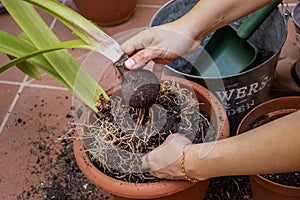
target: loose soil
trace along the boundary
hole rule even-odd
[[[54,200],[113,200],[112,196],[106,192],[96,187],[85,177],[77,166],[73,152],[72,140],[61,140],[57,139],[61,145],[61,149],[54,149],[47,145],[51,142],[49,138],[40,138],[40,140],[34,141],[32,142],[33,146],[32,151],[38,150],[38,154],[35,154],[37,160],[35,164],[42,168],[42,172],[37,172],[33,166],[30,170],[32,174],[43,173],[43,178],[40,185],[31,185],[15,198],[21,200],[37,199]],[[223,177],[211,179],[210,185],[205,200],[252,200],[251,190],[249,180],[247,176],[241,176],[239,177]],[[54,155],[56,159],[52,159]]]
[[[113,198],[106,192],[99,188],[96,188],[82,173],[76,163],[73,150],[72,140],[61,139],[61,136],[66,135],[66,131],[62,130],[58,139],[53,133],[53,127],[44,124],[39,130],[39,138],[33,139],[28,145],[30,148],[30,153],[35,160],[25,173],[39,177],[39,184],[29,182],[22,192],[15,196],[15,199],[22,200],[32,199],[59,200],[113,200]],[[216,200],[220,199],[225,200],[251,200],[251,191],[249,181],[247,176],[243,176],[239,177],[223,177],[211,179],[211,182],[205,200]],[[70,110],[76,115],[80,115],[82,110],[71,107]],[[75,117],[70,114],[66,114],[67,121],[71,120]],[[18,119],[16,123],[22,124],[27,125],[22,119]],[[55,140],[56,144],[53,144],[53,140]],[[67,129],[68,124],[66,124],[66,130]]]
[[[300,172],[290,172],[288,173],[283,173],[271,174],[267,174],[261,175],[265,178],[273,182],[288,186],[299,187],[300,187]]]
[[[141,168],[141,157],[163,143],[169,134],[179,133],[184,135],[194,143],[198,143],[211,141],[215,141],[217,136],[214,125],[209,123],[209,117],[201,108],[201,102],[199,103],[196,96],[190,89],[183,87],[178,83],[171,81],[162,81],[160,92],[153,106],[146,108],[134,108],[124,103],[124,99],[119,96],[113,96],[110,101],[103,105],[97,114],[93,112],[87,122],[78,123],[77,127],[83,127],[84,131],[79,133],[85,142],[85,145],[95,166],[104,173],[119,180],[129,182],[140,183],[160,181]]]

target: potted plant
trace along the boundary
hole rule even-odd
[[[190,119],[195,121],[188,121],[189,127],[185,126],[185,121],[180,121],[179,131],[175,128],[177,123],[169,125],[167,116],[163,127],[158,123],[164,120],[163,114],[160,114],[158,106],[154,106],[150,112],[154,119],[156,114],[160,119],[153,120],[150,127],[146,120],[144,125],[139,126],[138,122],[142,120],[136,120],[132,128],[128,127],[129,122],[124,122],[124,118],[118,119],[121,115],[126,115],[130,122],[134,117],[129,117],[130,113],[122,110],[113,114],[113,118],[106,115],[98,117],[92,117],[96,114],[86,112],[79,124],[77,130],[78,138],[74,142],[74,153],[78,164],[83,173],[96,185],[111,193],[115,199],[181,199],[203,199],[208,188],[209,180],[201,181],[195,183],[191,183],[187,181],[153,180],[151,176],[138,171],[138,155],[144,153],[133,147],[143,146],[144,142],[148,144],[154,144],[153,140],[157,141],[161,138],[167,136],[166,132],[179,132],[197,138],[193,134],[197,129],[197,122],[200,124],[201,119],[197,117],[197,106],[199,106],[201,113],[207,113],[210,123],[214,126],[209,126],[213,130],[208,130],[202,127],[199,129],[205,129],[201,136],[206,138],[221,139],[229,137],[229,123],[224,109],[216,97],[203,87],[189,80],[171,76],[163,76],[161,90],[166,91],[164,88],[169,88],[171,96],[165,98],[169,100],[168,105],[173,105],[172,97],[179,97],[175,100],[181,103],[181,111],[175,115],[180,115],[181,119]],[[156,105],[162,106],[169,113],[167,107],[164,103],[164,95],[169,94],[162,92]],[[192,102],[189,95],[189,88],[195,93],[196,101]],[[136,137],[128,137],[127,132],[135,132]],[[98,120],[103,126],[95,128]],[[140,181],[138,176],[143,176],[145,181]],[[156,128],[158,125],[160,131],[157,136]],[[180,100],[181,97],[188,97],[188,99]],[[138,142],[130,145],[131,141],[138,141]],[[119,105],[118,99],[114,106]],[[178,84],[179,85],[174,87],[173,82]],[[145,119],[147,115],[143,115],[141,118]],[[111,174],[115,176],[120,178],[113,178]],[[144,130],[135,131],[140,128]],[[148,148],[153,149],[155,145]],[[158,143],[163,142],[162,138]],[[119,144],[124,142],[124,146]],[[109,109],[104,108],[105,112]],[[155,128],[151,127],[154,123]],[[95,153],[95,149],[100,149],[96,152]],[[116,153],[117,158],[113,157]],[[176,112],[175,108],[172,112]],[[106,138],[104,142],[102,138]],[[122,151],[126,149],[126,153]],[[127,164],[124,160],[128,160]],[[125,147],[130,146],[130,149]],[[104,146],[108,148],[103,149]]]
[[[136,6],[137,0],[122,0],[124,1],[114,0],[107,1],[105,0],[74,0],[74,2],[79,11],[83,16],[101,26],[111,26],[119,24],[127,21],[133,14]]]
[[[295,200],[300,198],[300,185],[299,180],[300,176],[300,172],[290,172],[288,173],[269,174],[251,175],[250,178],[251,186],[253,194],[255,200],[275,199],[286,200]],[[259,105],[252,110],[244,117],[239,126],[237,133],[240,134],[248,130],[270,122],[300,109],[300,96],[289,96],[273,99]]]
[[[15,65],[26,74],[36,79],[40,79],[39,69],[50,75],[72,92],[91,110],[85,115],[94,114],[99,111],[99,105],[106,106],[111,98],[88,73],[85,72],[66,49],[71,48],[83,48],[100,53],[107,47],[103,39],[107,36],[96,25],[69,8],[53,0],[46,1],[32,0],[2,0],[1,2],[23,31],[18,37],[0,30],[0,51],[8,55],[11,61],[0,67],[0,73]],[[173,77],[167,78],[162,81],[168,81],[179,84],[185,88],[191,88],[196,91],[197,102],[201,103],[202,108],[207,114],[213,125],[216,139],[220,139],[228,136],[229,132],[229,125],[227,117],[223,108],[219,102],[209,91],[190,81]],[[173,199],[172,192],[180,193],[182,199],[187,194],[200,188],[207,189],[209,181],[205,181],[194,184],[184,181],[159,181],[155,184],[143,184],[143,189],[137,187],[142,193],[147,194],[152,193],[153,187],[166,187],[175,186],[175,188],[162,191],[161,188],[162,198]],[[78,39],[61,42],[43,20],[34,8],[34,5],[44,10],[61,21],[72,30]],[[86,148],[81,142],[85,140],[74,140],[74,150],[79,164],[84,172],[86,166],[93,169],[93,173],[102,174],[90,160],[85,151],[77,151]],[[129,183],[127,188],[127,182],[122,182],[117,189],[116,194],[133,186],[139,186],[139,184]],[[87,175],[96,185],[94,175]],[[137,193],[132,193],[130,197],[140,198]],[[118,181],[114,178],[110,178],[102,180],[113,180],[114,183]],[[199,199],[202,195],[197,195],[195,198]]]

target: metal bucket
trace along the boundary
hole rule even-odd
[[[209,40],[210,35],[206,37],[200,47],[187,57],[183,59],[175,61],[166,65],[173,73],[178,73],[189,79],[194,81],[204,86],[217,96],[225,108],[230,122],[231,135],[235,135],[237,127],[244,116],[255,106],[270,99],[271,82],[272,82],[279,55],[287,36],[287,28],[285,18],[277,8],[271,14],[256,31],[249,40],[252,43],[259,49],[258,57],[251,67],[244,72],[234,75],[222,77],[206,77],[191,75],[190,73],[193,68],[192,62],[198,54],[203,45]],[[199,0],[172,0],[160,8],[153,17],[150,23],[151,27],[173,21],[188,12]],[[244,18],[230,24],[238,29],[239,26],[245,18]]]
[[[293,22],[295,26],[296,34],[296,38],[299,49],[300,51],[300,2],[298,2],[292,11],[292,16]]]

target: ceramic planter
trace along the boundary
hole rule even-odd
[[[254,128],[271,121],[293,112],[300,109],[300,96],[287,96],[289,97],[284,97],[273,99],[261,104],[248,113],[245,117],[241,122],[238,129],[238,133],[241,133],[249,129],[249,127]],[[300,187],[294,187],[276,183],[267,179],[260,175],[251,175],[250,179],[253,196],[255,200],[266,200],[270,199],[275,200],[300,200]]]
[[[116,25],[122,23],[126,21],[133,15],[137,1],[138,0],[121,0],[123,1],[115,0],[108,0],[110,1],[104,0],[74,0],[74,2],[80,13],[88,19],[92,20],[92,21],[101,26],[111,26]]]
[[[169,200],[200,200],[204,197],[209,185],[209,180],[201,181],[195,184],[193,184],[187,181],[173,181],[167,180],[150,183],[131,183],[118,180],[106,175],[100,171],[92,164],[81,140],[74,140],[74,152],[78,165],[84,174],[97,186],[107,191],[113,195],[114,199],[119,200],[142,199]],[[207,112],[211,120],[215,125],[219,134],[219,140],[229,136],[229,122],[224,109],[216,97],[203,87],[193,82],[181,78],[165,76],[161,80],[173,80],[180,83],[183,87],[190,87],[194,90],[199,102],[203,102],[203,110]]]

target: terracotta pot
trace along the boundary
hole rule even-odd
[[[111,26],[119,24],[124,22],[128,20],[133,14],[136,6],[137,0],[108,0],[110,1],[104,0],[74,0],[74,2],[79,11],[83,16],[101,26]]]
[[[244,117],[239,126],[237,133],[239,134],[249,129],[254,128],[291,113],[299,109],[300,109],[300,96],[290,96],[286,97],[282,97],[270,100],[266,102],[259,105],[252,110]],[[255,200],[270,200],[268,199],[277,200],[300,200],[300,187],[294,187],[276,183],[267,179],[260,175],[251,175],[250,180],[253,196]]]
[[[199,200],[203,199],[208,188],[209,184],[209,180],[201,181],[195,184],[193,184],[187,181],[173,181],[167,180],[150,183],[131,183],[118,180],[115,179],[106,175],[97,169],[91,162],[87,153],[84,149],[83,141],[78,140],[74,140],[74,152],[78,165],[84,174],[97,186],[107,191],[113,195],[114,199],[118,200],[141,199],[170,200]],[[229,137],[229,122],[223,107],[216,97],[203,87],[193,82],[184,79],[168,76],[164,76],[161,80],[173,80],[180,83],[183,87],[192,87],[199,101],[203,103],[203,110],[207,112],[211,120],[211,123],[215,124],[219,134],[219,139],[221,139]]]

